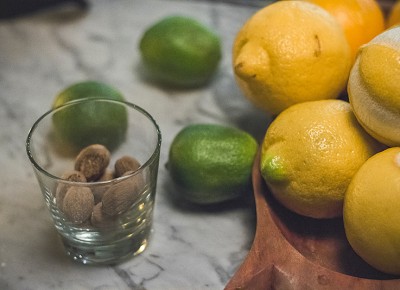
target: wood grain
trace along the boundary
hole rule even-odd
[[[259,169],[259,153],[253,166],[253,184],[257,215],[257,224],[255,237],[250,252],[241,266],[226,286],[225,290],[249,289],[253,290],[264,289],[303,290],[307,289],[340,290],[400,290],[400,277],[391,276],[375,270],[358,257],[347,242],[344,231],[342,219],[318,220],[300,216],[285,209],[273,198],[261,176]]]

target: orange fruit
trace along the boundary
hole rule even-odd
[[[397,1],[392,7],[388,15],[386,23],[386,27],[389,28],[397,24],[400,24],[400,1]]]
[[[335,17],[344,30],[346,37],[351,48],[353,59],[355,59],[359,47],[369,41],[385,29],[385,21],[383,12],[377,1],[373,0],[339,0],[335,1],[327,0],[304,0],[318,5],[326,10]]]

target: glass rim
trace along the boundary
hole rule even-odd
[[[121,180],[129,178],[137,174],[150,165],[160,154],[162,138],[159,126],[151,114],[141,107],[129,101],[108,99],[103,97],[88,97],[70,101],[62,105],[55,108],[51,108],[40,116],[36,120],[29,130],[25,143],[26,152],[31,163],[38,171],[50,178],[63,183],[72,183],[77,186],[82,185],[98,185],[118,182]],[[31,151],[32,137],[40,122],[49,115],[66,107],[74,106],[75,104],[92,102],[96,101],[114,103],[127,106],[141,113],[153,124],[156,131],[157,138],[157,142],[154,150],[148,159],[136,170],[130,174],[126,175],[106,181],[84,182],[74,182],[63,179],[50,173],[41,166],[36,161]]]

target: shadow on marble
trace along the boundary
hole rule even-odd
[[[222,76],[218,82],[218,86],[215,87],[214,95],[215,103],[223,113],[229,119],[229,123],[233,123],[239,128],[251,134],[255,139],[261,143],[267,129],[273,118],[273,117],[257,108],[246,99],[239,89],[232,74],[228,74]]]
[[[8,289],[12,290],[14,288],[11,288],[9,283],[6,281],[2,279],[0,279],[0,289]]]
[[[135,72],[143,82],[162,91],[168,96],[178,96],[186,92],[190,93],[197,90],[201,96],[196,100],[194,110],[192,114],[185,116],[189,119],[180,120],[180,123],[185,125],[193,123],[216,123],[234,126],[251,134],[260,144],[264,136],[267,128],[272,121],[273,117],[257,108],[246,99],[239,89],[234,79],[233,75],[224,73],[222,67],[209,81],[209,82],[198,87],[184,88],[170,87],[158,83],[148,75],[142,63],[137,63],[134,68]],[[204,96],[200,91],[206,89],[211,93],[204,93]]]
[[[88,10],[89,6],[88,2],[84,0],[16,0],[12,1],[0,1],[0,19],[12,19],[26,16],[30,16],[38,14],[48,14],[51,18],[59,20],[64,20],[69,19],[72,17],[74,18],[78,15],[80,15]]]
[[[205,205],[198,205],[185,200],[180,196],[179,190],[172,180],[171,178],[166,178],[162,186],[165,190],[165,199],[169,204],[171,208],[182,213],[214,213],[222,214],[226,212],[243,209],[254,208],[255,204],[253,194],[251,187],[244,195],[233,200],[223,202],[215,204]]]

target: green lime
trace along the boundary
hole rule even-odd
[[[197,86],[204,84],[210,79],[216,70],[222,55],[221,50],[220,38],[210,29],[192,18],[180,16],[170,16],[154,24],[145,31],[141,38],[139,46],[143,61],[152,76],[157,80],[166,84],[170,85],[186,87]]]
[[[54,113],[53,118],[53,124],[58,135],[67,143],[78,149],[91,144],[101,144],[105,146],[111,151],[124,141],[127,128],[127,122],[128,118],[126,109],[123,105],[118,103],[96,101],[98,102],[80,102],[71,107],[67,107]],[[93,81],[84,81],[72,85],[63,90],[57,95],[53,103],[53,109],[61,106],[69,102],[84,99],[100,98],[118,101],[124,101],[122,94],[114,88],[104,83]]]
[[[233,199],[247,192],[251,189],[251,176],[252,166],[258,147],[257,141],[248,133],[236,128],[213,124],[198,124],[187,126],[176,135],[171,145],[169,153],[169,160],[167,166],[172,179],[178,186],[181,190],[182,197],[194,203],[203,204],[209,204],[216,203]]]

